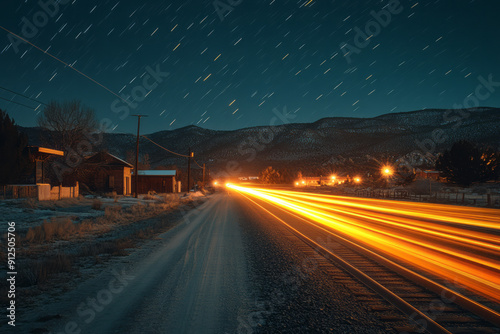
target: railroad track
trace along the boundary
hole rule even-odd
[[[358,300],[362,302],[377,316],[397,331],[403,333],[417,332],[444,333],[500,333],[500,316],[498,304],[485,298],[466,291],[461,291],[451,283],[424,276],[415,269],[409,268],[374,252],[363,245],[353,242],[346,236],[276,206],[282,212],[294,217],[292,224],[284,220],[245,194],[240,194],[272,216],[287,228],[293,234],[298,249],[310,256],[319,255],[333,265],[322,267],[331,277],[351,290]],[[399,309],[399,314],[394,312],[394,308]]]

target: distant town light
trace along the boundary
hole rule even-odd
[[[355,177],[355,182],[358,183],[362,180],[358,177],[356,179]]]
[[[295,185],[298,186],[299,184],[299,182],[295,182]]]
[[[382,168],[383,173],[387,176],[389,176],[393,174],[393,171],[391,167],[387,166],[386,166]]]

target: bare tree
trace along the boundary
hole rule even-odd
[[[57,148],[67,152],[71,149],[77,149],[77,145],[84,140],[85,134],[90,132],[97,127],[97,122],[94,110],[82,105],[80,101],[74,100],[73,101],[61,102],[51,101],[45,108],[38,118],[38,125],[43,129],[48,130],[44,136],[44,141],[48,143],[51,147]]]
[[[52,160],[51,168],[47,166],[47,177],[51,179],[51,183],[58,183],[63,182],[68,184],[82,177],[81,163],[85,155],[89,153],[96,148],[89,145],[88,136],[96,130],[98,124],[93,110],[85,106],[79,101],[73,100],[74,101],[61,102],[51,101],[45,108],[38,118],[38,124],[43,130],[41,139],[44,146],[61,150],[65,152],[64,158],[57,158]]]

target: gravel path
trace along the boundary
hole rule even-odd
[[[308,255],[296,248],[303,246],[300,241],[274,219],[254,206],[239,200],[237,208],[245,218],[240,223],[244,232],[244,239],[252,272],[251,280],[258,297],[253,313],[249,313],[244,323],[248,332],[263,333],[394,333],[392,329],[375,317],[341,284],[337,283],[322,270],[320,257]]]

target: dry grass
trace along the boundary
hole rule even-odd
[[[24,263],[19,273],[18,278],[19,286],[24,287],[42,284],[48,281],[53,276],[62,273],[73,271],[73,257],[67,254],[61,253],[56,253],[55,255],[37,260],[31,260]]]
[[[111,206],[105,208],[104,218],[109,221],[109,220],[114,221],[119,221],[122,217],[122,210],[121,206]]]
[[[101,200],[99,199],[94,199],[92,202],[92,209],[97,210],[101,210],[103,204]]]
[[[139,203],[125,209],[118,205],[104,207],[104,215],[93,220],[87,220],[77,223],[73,223],[69,217],[54,217],[49,221],[45,221],[39,226],[31,227],[22,241],[29,243],[39,243],[48,242],[54,240],[67,240],[74,235],[86,232],[91,231],[94,225],[110,225],[128,222],[133,222],[163,213],[166,211],[177,208],[181,203],[181,199],[174,194],[165,194],[161,196],[155,195],[157,202],[145,204]],[[99,199],[94,199],[92,203],[92,208],[98,210],[103,210],[103,202]],[[61,205],[66,206],[79,200],[75,199],[69,199]],[[48,207],[56,204],[52,203],[45,203],[44,206]]]
[[[109,198],[113,198],[115,203],[117,203],[119,198],[119,197],[116,191],[111,191],[113,192],[105,193],[104,196]]]
[[[144,205],[140,203],[139,203],[130,207],[129,211],[132,215],[137,216],[143,216],[146,210],[146,205]]]
[[[30,243],[40,243],[46,241],[50,241],[54,238],[64,239],[73,234],[75,229],[73,222],[68,218],[66,217],[62,219],[52,218],[51,221],[44,221],[41,225],[30,228],[25,236],[25,240]]]
[[[22,241],[28,243],[39,243],[48,242],[56,240],[67,240],[76,235],[91,231],[95,225],[113,225],[126,222],[132,222],[147,218],[177,207],[180,203],[180,199],[176,196],[169,196],[167,195],[162,197],[160,202],[154,203],[150,203],[146,205],[139,203],[123,210],[122,207],[117,205],[113,206],[108,206],[104,208],[104,215],[93,220],[85,220],[74,224],[69,217],[52,217],[50,221],[44,221],[40,226],[30,227]],[[98,199],[94,199],[93,208],[101,207],[102,202]]]
[[[50,221],[44,221],[41,225],[29,228],[23,241],[29,243],[41,243],[51,241],[56,239],[61,240],[67,240],[76,234],[80,234],[91,230],[93,224],[91,220],[87,220],[77,223],[73,223],[69,217],[52,217]]]
[[[161,203],[173,204],[177,204],[180,203],[180,198],[178,195],[174,194],[164,194],[159,201]]]
[[[58,240],[67,240],[81,233],[94,230],[104,235],[100,240],[90,239],[84,242],[77,240],[73,241],[72,246],[63,251],[64,247],[48,256],[44,254],[42,258],[35,260],[27,260],[20,266],[21,270],[18,275],[19,287],[28,287],[44,286],[59,274],[73,274],[81,258],[94,258],[96,263],[103,262],[113,256],[123,256],[128,255],[130,249],[138,247],[143,241],[149,239],[171,227],[172,221],[161,216],[150,221],[145,224],[135,225],[140,229],[134,228],[118,237],[103,231],[103,227],[121,224],[138,222],[166,212],[178,206],[184,202],[178,196],[170,194],[157,196],[155,202],[145,205],[140,203],[127,208],[119,206],[108,206],[104,208],[104,215],[96,218],[88,219],[75,223],[68,217],[54,217],[49,221],[45,221],[39,226],[30,228],[24,238],[19,238],[18,242],[26,243],[27,248],[32,244],[38,244]],[[0,251],[0,258],[5,257],[4,252]],[[101,204],[101,200],[96,200]]]
[[[104,214],[100,217],[88,219],[74,223],[70,217],[54,217],[49,221],[44,221],[41,225],[29,228],[24,238],[19,238],[18,242],[24,244],[22,248],[28,251],[31,244],[41,244],[57,240],[67,240],[79,234],[95,230],[105,238],[99,240],[91,239],[84,242],[80,240],[74,240],[74,245],[67,249],[68,254],[62,251],[62,248],[49,257],[44,254],[44,257],[36,260],[26,260],[22,266],[23,270],[18,273],[20,287],[36,286],[50,281],[52,277],[62,273],[70,273],[74,271],[81,257],[94,257],[96,262],[105,261],[110,256],[121,256],[128,255],[128,250],[137,247],[141,240],[147,240],[164,231],[171,225],[170,221],[162,217],[147,222],[143,228],[138,229],[134,228],[125,235],[118,237],[111,235],[107,235],[106,227],[113,231],[114,225],[118,225],[139,222],[169,211],[179,206],[184,201],[174,194],[164,194],[160,196],[156,195],[154,203],[143,204],[139,203],[127,208],[116,205],[104,207],[100,199],[89,200],[85,199],[87,205],[91,204],[94,209],[104,210]],[[54,201],[48,201],[42,204],[45,207],[57,207],[74,205],[75,198],[62,204]],[[0,257],[4,256],[0,250]],[[38,207],[42,206],[39,201]]]
[[[82,257],[103,255],[104,254],[121,256],[128,255],[125,249],[134,248],[136,243],[133,239],[127,237],[123,237],[125,238],[111,240],[102,242],[98,242],[86,245],[80,249],[78,256]]]
[[[156,192],[152,191],[148,191],[148,194],[143,196],[142,200],[157,200],[158,198],[158,196]]]

